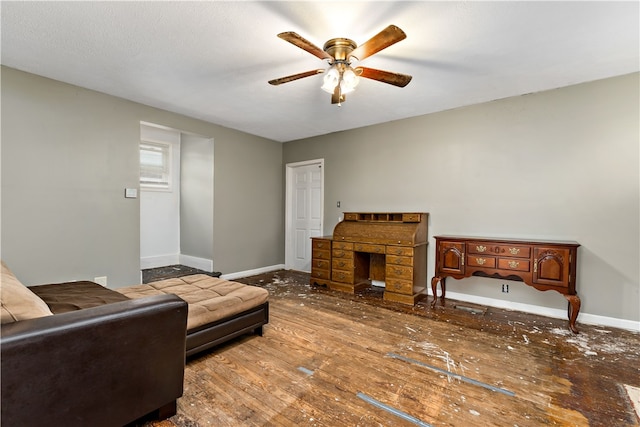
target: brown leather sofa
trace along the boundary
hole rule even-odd
[[[26,287],[20,284],[3,263],[0,283],[2,296],[2,322],[0,344],[1,382],[1,422],[7,426],[78,426],[107,427],[122,426],[149,415],[162,419],[174,415],[176,411],[176,399],[182,395],[184,374],[187,317],[188,307],[185,301],[174,295],[160,295],[105,304],[83,309],[54,314]]]

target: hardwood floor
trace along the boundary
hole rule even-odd
[[[266,287],[270,292],[270,322],[264,329],[264,337],[247,336],[189,360],[186,367],[184,396],[178,400],[178,414],[157,426],[416,426],[637,426],[639,421],[624,386],[640,387],[640,334],[617,329],[578,324],[581,334],[575,335],[568,330],[566,321],[521,313],[475,306],[450,300],[445,305],[432,308],[428,300],[412,307],[382,301],[380,291],[373,289],[357,295],[339,293],[308,285],[309,274],[287,271],[279,271],[236,281]]]

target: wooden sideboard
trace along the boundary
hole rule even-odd
[[[334,290],[353,293],[370,286],[373,280],[384,282],[384,299],[412,305],[426,296],[427,225],[428,213],[349,213],[344,213],[344,219],[336,225],[332,236],[316,237],[312,238],[312,253],[311,284],[325,285]]]
[[[580,309],[581,302],[576,292],[577,248],[581,246],[575,241],[542,241],[456,236],[435,236],[436,244],[436,257],[435,274],[431,283],[434,298],[433,303],[437,301],[437,283],[441,283],[441,301],[444,302],[446,290],[446,277],[458,279],[474,276],[520,281],[541,291],[554,290],[564,295],[568,302],[569,327],[574,333],[578,333],[575,323]]]

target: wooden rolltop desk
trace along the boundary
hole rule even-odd
[[[426,289],[427,279],[426,274],[428,226],[428,213],[360,213],[346,212],[343,220],[336,225],[332,236],[318,237],[312,238],[312,268],[310,280],[312,284],[327,285],[330,289],[353,293],[368,287],[375,283],[384,283],[384,299],[412,305],[427,296]]]

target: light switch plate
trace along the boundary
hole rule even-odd
[[[137,189],[135,188],[125,188],[125,198],[137,198]]]

